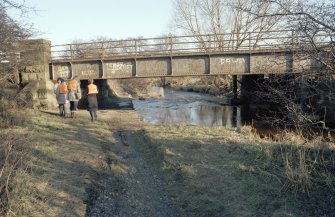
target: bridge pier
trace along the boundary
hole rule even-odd
[[[23,98],[30,100],[27,106],[40,108],[41,107],[46,108],[57,107],[57,102],[55,96],[53,92],[53,88],[54,84],[50,80],[49,69],[49,65],[51,58],[51,42],[47,40],[41,39],[34,39],[32,40],[26,40],[21,42],[20,46],[22,51],[20,54],[20,59],[23,66],[19,71],[21,79],[20,83],[24,86],[23,90],[20,93]]]

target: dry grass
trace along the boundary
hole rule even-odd
[[[334,143],[325,142],[320,139],[308,142],[303,138],[288,132],[277,135],[275,140],[261,138],[249,127],[243,127],[240,133],[220,127],[216,128],[189,126],[146,126],[144,130],[135,132],[136,146],[150,163],[160,171],[165,182],[167,191],[185,216],[307,216],[330,216],[334,213],[335,187],[335,148]],[[115,116],[110,127],[102,123],[92,123],[86,119],[62,119],[55,115],[26,110],[21,112],[8,112],[6,118],[11,119],[3,126],[17,126],[7,129],[1,128],[0,137],[13,142],[17,153],[22,153],[19,158],[13,158],[10,165],[15,165],[14,159],[21,159],[10,179],[8,203],[3,203],[8,216],[84,216],[89,196],[85,190],[92,181],[92,173],[106,169],[118,173],[126,173],[130,169],[120,164],[108,164],[108,158],[117,163],[119,157],[108,151],[116,141],[117,132],[112,135],[109,128],[135,130],[138,124],[134,117],[126,113],[126,120]],[[99,118],[110,116],[101,112]]]
[[[244,127],[240,133],[222,128],[212,128],[189,126],[166,126],[162,127],[153,126],[146,127],[145,131],[137,134],[138,148],[152,164],[157,164],[164,178],[168,192],[181,209],[185,216],[331,216],[335,211],[332,204],[335,199],[335,189],[334,164],[335,154],[331,144],[327,144],[327,148],[319,148],[326,145],[321,141],[315,141],[305,144],[303,139],[290,133],[282,134],[281,139],[275,142],[269,139],[262,139],[250,128]],[[327,164],[328,169],[321,168]]]
[[[7,203],[2,207],[5,212],[1,214],[8,216],[85,216],[86,210],[87,194],[86,189],[90,184],[90,178],[95,171],[100,171],[102,168],[101,162],[105,162],[105,153],[103,153],[101,147],[104,145],[110,145],[115,141],[107,125],[102,123],[96,124],[90,122],[88,118],[84,119],[79,118],[75,120],[69,119],[63,119],[54,114],[43,113],[26,109],[24,112],[25,121],[14,127],[5,130],[1,130],[0,136],[12,135],[15,140],[15,145],[21,154],[20,163],[11,177]]]
[[[27,133],[25,129],[18,127],[25,122],[25,115],[23,111],[18,110],[13,102],[5,99],[1,97],[0,104],[0,215],[4,215],[11,210],[13,193],[12,195],[13,181],[17,174],[21,172],[22,163],[24,155],[26,148],[24,145],[24,141],[29,138],[29,133]]]

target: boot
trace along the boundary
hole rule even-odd
[[[66,113],[65,106],[64,105],[60,105],[60,116],[62,117],[66,117]]]
[[[63,114],[63,111],[61,105],[59,105],[59,114],[62,118]]]
[[[93,123],[94,119],[94,116],[93,111],[90,111],[91,120]]]
[[[94,111],[94,120],[97,121],[97,111]]]

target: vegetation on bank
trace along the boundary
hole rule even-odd
[[[335,212],[334,204],[335,196],[335,147],[334,143],[317,140],[307,142],[298,136],[288,133],[282,136],[280,140],[276,141],[260,138],[247,127],[243,128],[241,133],[221,128],[213,128],[190,126],[150,126],[136,134],[137,142],[137,147],[147,160],[160,171],[165,182],[167,191],[185,216],[303,216],[332,216]]]
[[[191,126],[146,126],[142,129],[129,134],[134,139],[129,139],[150,165],[158,170],[165,184],[164,188],[184,216],[312,216],[332,216],[335,211],[334,205],[335,195],[335,143],[318,139],[308,141],[291,133],[284,133],[275,137],[276,141],[259,137],[250,127],[245,127],[239,132],[221,127],[214,128]],[[2,100],[0,121],[1,125],[0,190],[2,215],[13,216],[44,216],[47,211],[49,216],[83,216],[86,212],[86,205],[89,195],[85,190],[90,184],[90,175],[106,164],[105,154],[100,152],[106,145],[115,143],[115,139],[112,135],[108,125],[102,123],[97,125],[79,117],[74,123],[72,119],[61,119],[56,115],[30,110],[15,109],[12,105]]]
[[[87,190],[91,184],[91,175],[100,170],[105,161],[104,155],[101,151],[102,146],[113,143],[114,139],[107,124],[100,123],[98,126],[87,119],[78,117],[75,121],[69,118],[60,118],[56,113],[47,113],[26,109],[17,109],[12,105],[8,108],[6,102],[2,100],[0,116],[0,216],[12,217],[17,216],[85,216],[89,194]]]

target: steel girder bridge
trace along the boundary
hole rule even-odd
[[[309,52],[312,48],[307,37],[299,36],[292,30],[255,32],[208,35],[182,36],[175,36],[155,38],[140,38],[124,40],[69,44],[52,46],[52,58],[50,64],[50,77],[53,81],[59,77],[70,79],[76,76],[80,79],[113,79],[141,77],[145,77],[199,76],[214,75],[243,75],[266,74],[298,73],[308,70],[312,70],[319,67],[319,62],[310,56]],[[326,50],[331,42],[329,35],[320,34],[314,38],[319,47]]]

